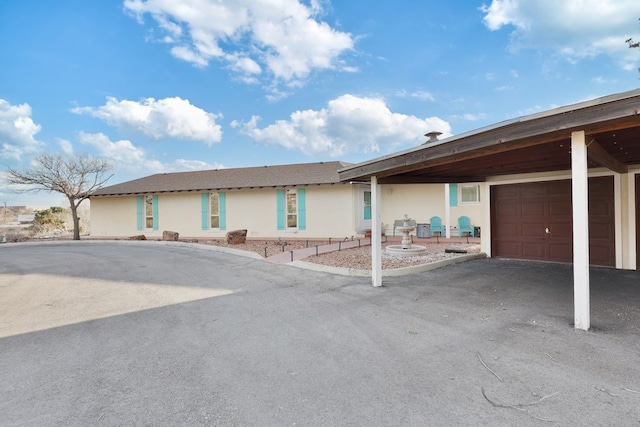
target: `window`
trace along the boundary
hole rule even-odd
[[[210,216],[210,228],[220,228],[220,212],[219,193],[210,193],[209,197],[210,205],[210,210],[209,208]]]
[[[306,190],[302,188],[300,189],[280,189],[276,190],[277,212],[277,230],[289,230],[293,232],[300,230],[306,230]]]
[[[298,224],[297,194],[296,190],[287,190],[286,195],[286,220],[287,228],[297,228]]]
[[[153,196],[149,195],[145,195],[145,229],[154,229],[154,205],[153,200],[154,202]]]
[[[201,229],[205,231],[213,229],[218,230],[226,230],[226,192],[214,192],[206,193],[201,193]]]
[[[137,230],[143,230],[147,229],[158,230],[158,195],[140,195],[136,197],[137,201],[136,200]]]
[[[480,186],[477,184],[463,184],[459,186],[460,190],[460,203],[480,203]]]

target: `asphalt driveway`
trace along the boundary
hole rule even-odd
[[[636,272],[594,269],[592,273],[592,332],[573,330],[571,266],[490,259],[473,261],[414,275],[386,278],[384,288],[371,288],[369,278],[336,276],[213,251],[205,247],[153,242],[66,242],[62,243],[0,245],[0,425],[17,426],[207,425],[246,426],[559,425],[638,425],[640,421],[640,275]]]

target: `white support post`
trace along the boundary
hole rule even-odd
[[[627,179],[627,210],[628,244],[627,248],[629,265],[627,266],[631,270],[637,270],[639,266],[637,264],[636,239],[635,237],[637,232],[635,219],[636,211],[635,199],[637,191],[635,181],[637,176],[633,173],[629,173]]]
[[[485,253],[488,257],[492,257],[491,236],[492,229],[491,228],[491,188],[488,182],[481,183],[481,204],[483,211],[483,219],[481,223],[481,251]]]
[[[381,201],[380,186],[378,185],[376,176],[371,176],[371,191],[372,195],[371,199],[372,215],[371,253],[372,255],[372,283],[374,287],[378,287],[382,286],[382,280],[381,233]]]
[[[445,226],[445,237],[450,240],[451,235],[450,228],[451,230],[450,213],[450,204],[451,206],[450,197],[450,183],[445,184],[445,217],[444,221],[445,223],[444,228]]]
[[[574,284],[574,324],[576,329],[588,330],[590,326],[590,300],[589,267],[589,238],[588,215],[588,184],[587,151],[584,131],[572,132],[571,141],[572,182],[573,216],[573,262]]]

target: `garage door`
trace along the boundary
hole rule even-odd
[[[555,181],[497,186],[493,186],[491,190],[492,252],[494,256],[513,258],[560,262],[573,262],[571,180]],[[589,178],[589,211],[590,261],[591,265],[615,266],[615,227],[613,177]]]

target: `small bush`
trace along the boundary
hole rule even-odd
[[[34,220],[30,230],[33,235],[39,235],[37,234],[56,232],[65,231],[65,222],[62,217],[66,212],[66,210],[60,207],[51,207],[51,208],[39,211],[36,211]]]

